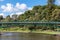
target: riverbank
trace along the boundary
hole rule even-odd
[[[60,34],[60,32],[50,31],[31,31],[33,32],[27,31],[0,31],[1,33],[6,32],[17,32],[28,33],[36,33],[47,34]]]
[[[48,34],[60,34],[60,31],[56,31],[48,30],[40,30],[42,29],[36,30],[32,30],[32,31],[26,28],[26,30],[24,27],[24,29],[17,27],[13,27],[15,28],[9,28],[3,29],[5,28],[0,28],[0,32],[2,33],[3,32],[18,32],[29,33],[37,33]]]

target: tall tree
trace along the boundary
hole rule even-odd
[[[5,21],[10,22],[11,20],[10,15],[8,15],[5,19]]]
[[[13,20],[16,21],[17,21],[17,16],[18,18],[17,14],[13,14],[12,17]]]
[[[48,4],[54,4],[55,2],[55,0],[48,0]]]
[[[60,23],[60,9],[55,9],[52,13],[51,20],[54,21],[59,21]]]
[[[52,10],[52,6],[54,5],[55,1],[56,0],[48,0],[48,8]]]
[[[2,17],[4,16],[0,15],[0,21],[4,18]]]

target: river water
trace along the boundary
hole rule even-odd
[[[49,35],[45,34],[33,33],[25,33],[13,32],[5,32],[7,33],[2,33],[2,35],[0,35],[0,40],[60,40],[60,36],[58,35]]]

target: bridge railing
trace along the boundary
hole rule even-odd
[[[42,24],[60,24],[60,22],[4,22],[0,22],[0,24],[9,24],[10,23],[10,24],[14,23],[12,24],[17,23],[21,23],[19,24],[23,23],[27,23],[26,24],[30,23],[31,25],[31,23]]]
[[[43,26],[41,27],[45,26],[46,27],[51,27],[60,28],[60,22],[31,22],[27,21],[29,22],[24,21],[22,22],[0,22],[0,26],[1,28],[4,27],[8,27],[13,26],[11,27],[15,26],[19,26],[30,25],[34,25],[36,27],[37,26],[41,26],[39,27]]]
[[[60,22],[0,22],[0,26],[5,25],[13,25],[11,24],[16,25],[48,25],[46,26],[51,25],[56,25],[60,26]]]

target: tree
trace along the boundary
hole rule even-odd
[[[36,13],[38,13],[39,9],[41,12],[42,6],[38,5],[40,6],[34,6],[32,10]]]
[[[54,21],[59,21],[60,23],[60,9],[55,9],[52,13],[51,20]]]
[[[23,22],[26,18],[27,17],[23,14],[22,14],[18,16],[18,20],[21,21],[22,20]]]
[[[2,21],[3,20],[3,16],[1,14],[0,16],[0,21]]]
[[[53,4],[54,6],[55,0],[48,0],[48,7],[51,11],[52,9]]]
[[[29,10],[24,13],[24,14],[27,20],[34,20],[35,14],[36,13],[32,10]]]
[[[17,17],[19,17],[15,14],[13,14],[12,17],[13,20],[16,21],[17,21]]]
[[[8,15],[5,19],[5,21],[10,22],[12,19],[11,20],[10,15]]]
[[[56,3],[55,2],[55,0],[48,0],[48,5]]]

